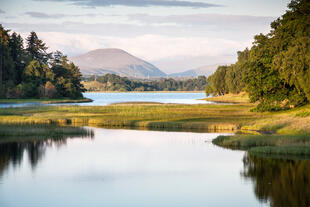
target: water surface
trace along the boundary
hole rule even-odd
[[[199,92],[195,93],[179,92],[172,92],[166,93],[154,92],[150,92],[128,93],[130,92],[116,93],[113,92],[109,93],[83,93],[84,97],[89,98],[93,100],[93,102],[85,103],[77,103],[55,104],[28,103],[0,103],[0,108],[16,107],[35,106],[61,105],[69,105],[98,106],[107,105],[109,104],[125,102],[155,102],[166,103],[189,104],[209,104],[213,102],[203,101],[205,100],[198,100],[205,98],[205,93]]]
[[[212,103],[207,101],[201,100],[197,100],[200,99],[206,98],[205,93],[199,92],[195,93],[179,92],[171,92],[167,93],[153,92],[146,92],[132,93],[124,92],[122,93],[84,93],[84,96],[93,100],[93,102],[87,103],[78,103],[78,105],[106,105],[114,103],[129,102],[155,102],[166,103],[189,104],[201,104]]]
[[[214,146],[210,141],[220,134],[208,133],[171,132],[106,129],[94,129],[94,138],[75,138],[53,141],[49,140],[43,141],[4,143],[0,145],[0,206],[16,207],[25,206],[41,207],[84,206],[103,206],[116,207],[120,206],[139,207],[152,206],[156,207],[189,206],[201,207],[210,206],[263,206],[267,204],[259,202],[254,193],[252,182],[239,175],[243,170],[243,161],[244,152],[227,150]]]

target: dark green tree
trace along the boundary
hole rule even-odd
[[[44,42],[38,38],[37,34],[33,31],[32,31],[26,40],[27,40],[27,45],[26,49],[31,59],[32,60],[36,60],[43,64],[47,64],[49,60],[51,57],[51,53],[48,53],[47,50],[48,48]]]

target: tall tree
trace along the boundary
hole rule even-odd
[[[4,29],[0,23],[0,97],[4,97],[5,95],[6,88],[6,84],[15,77],[15,73],[13,65],[13,61],[10,53],[9,40],[10,38],[8,32],[10,31]]]
[[[20,83],[22,80],[23,68],[24,70],[25,64],[25,54],[24,50],[23,41],[22,37],[18,34],[14,32],[10,35],[9,44],[12,59],[13,59],[15,69],[16,73],[16,81],[15,79],[16,84]]]
[[[51,57],[51,53],[48,53],[47,51],[48,47],[46,45],[43,41],[39,39],[36,33],[32,31],[28,37],[27,38],[27,45],[26,49],[32,60],[33,59],[39,61],[40,63],[47,64],[49,60]]]

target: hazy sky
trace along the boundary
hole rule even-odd
[[[285,12],[289,0],[0,0],[0,22],[4,27],[20,33],[25,37],[32,31],[36,31],[39,37],[45,41],[51,50],[60,50],[70,56],[80,54],[93,49],[104,48],[118,48],[123,49],[134,55],[153,63],[165,72],[179,72],[205,65],[210,65],[218,63],[230,63],[236,60],[236,52],[250,46],[255,34],[268,32],[270,23]]]

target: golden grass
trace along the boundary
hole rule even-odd
[[[251,107],[247,105],[240,105],[236,106],[230,105],[194,105],[172,104],[137,104],[133,103],[127,104],[103,106],[72,106],[38,107],[12,108],[0,109],[0,123],[29,123],[36,124],[53,123],[83,125],[91,125],[115,127],[129,126],[134,127],[159,128],[170,128],[217,130],[238,130],[243,125],[249,122],[252,122],[262,114],[249,112]]]
[[[243,92],[242,92],[238,94],[226,94],[222,96],[216,96],[203,99],[204,100],[215,102],[222,103],[249,103],[249,98],[247,93]]]
[[[10,108],[0,109],[0,123],[21,123],[42,124],[55,123],[62,124],[85,125],[112,127],[136,127],[170,129],[197,130],[210,130],[214,131],[221,130],[228,130],[267,131],[279,134],[297,134],[310,132],[310,105],[297,108],[287,111],[258,113],[260,112],[250,112],[250,109],[256,105],[252,104],[243,104],[243,103],[227,105],[213,104],[199,104],[195,105],[175,104],[143,103],[137,103],[133,102],[104,106],[60,106],[38,107]]]

